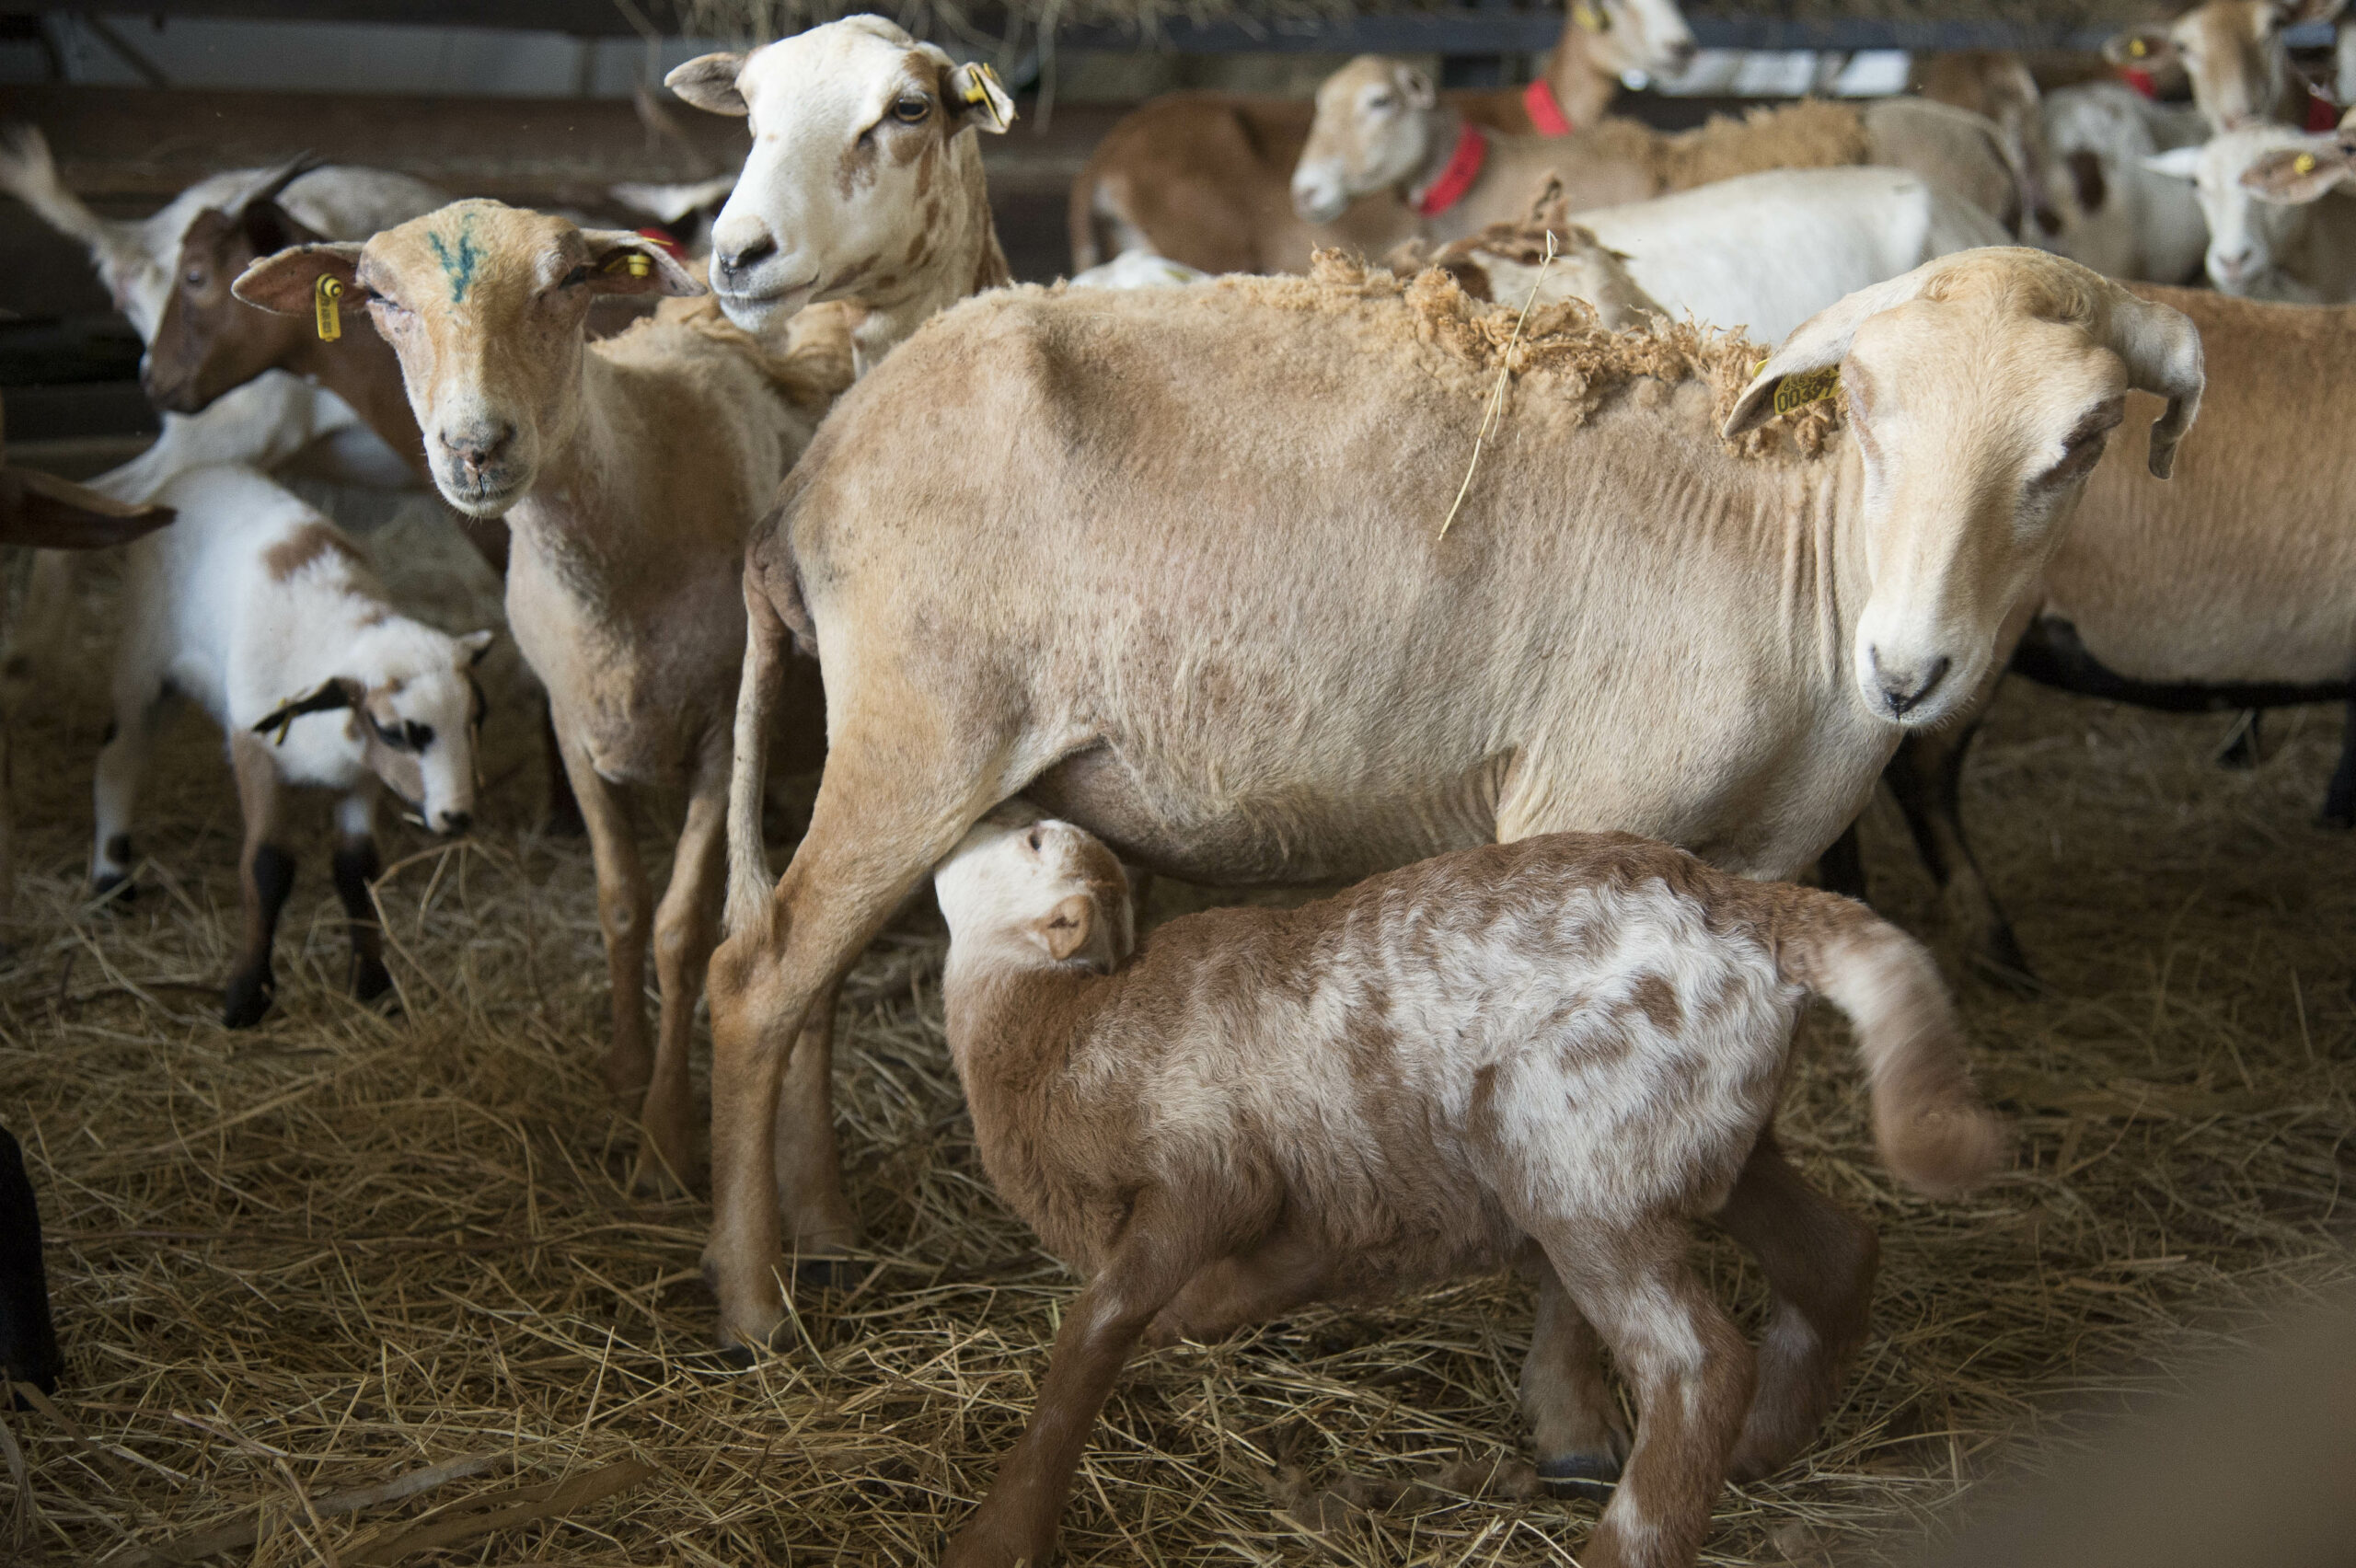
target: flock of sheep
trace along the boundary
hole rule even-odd
[[[177,691],[222,725],[244,815],[244,933],[225,1009],[233,1028],[270,1010],[273,933],[295,872],[279,825],[286,785],[331,789],[357,995],[387,988],[370,893],[382,794],[436,833],[470,825],[487,628],[456,637],[400,613],[346,535],[265,473],[325,435],[363,468],[390,450],[445,499],[505,582],[508,628],[547,694],[553,813],[577,809],[593,852],[614,1010],[607,1080],[641,1125],[641,1179],[691,1187],[704,1178],[687,1065],[699,995],[711,992],[710,1279],[725,1344],[765,1347],[784,1319],[780,1269],[826,1269],[856,1242],[827,1102],[836,988],[887,918],[932,878],[950,927],[948,1032],[992,1179],[1090,1286],[1063,1319],[1034,1418],[949,1561],[1042,1562],[1096,1410],[1138,1343],[1218,1334],[1319,1297],[1379,1296],[1515,1263],[1540,1286],[1523,1398],[1542,1476],[1611,1496],[1583,1563],[1691,1564],[1724,1479],[1772,1472],[1808,1445],[1864,1337],[1877,1244],[1777,1153],[1771,1122],[1799,1007],[1822,994],[1853,1021],[1887,1164],[1924,1192],[1965,1190],[2004,1160],[1926,951],[1851,900],[1784,884],[1822,860],[1827,885],[1861,895],[1851,824],[1886,778],[1977,962],[2002,978],[2029,972],[1957,813],[1962,755],[2004,671],[2158,708],[2244,709],[2350,696],[2348,477],[2284,408],[2335,408],[2356,265],[2334,189],[2356,152],[2313,119],[2281,40],[2292,5],[2219,0],[2118,47],[2127,75],[2039,95],[2018,61],[1980,58],[1932,77],[1933,98],[1799,105],[1667,136],[1603,113],[1623,73],[1674,69],[1693,41],[1669,0],[1575,4],[1543,76],[1523,91],[1445,94],[1407,63],[1358,59],[1304,103],[1188,93],[1146,105],[1105,137],[1072,193],[1073,284],[1010,288],[975,133],[1007,131],[1015,105],[993,75],[862,16],[671,73],[687,103],[749,120],[753,146],[698,263],[665,239],[446,194],[387,172],[301,166],[214,176],[140,225],[98,219],[62,186],[37,133],[8,139],[0,182],[89,249],[142,337],[163,438],[90,491],[0,487],[11,541],[128,552],[112,725],[96,768],[95,890],[128,897],[135,797],[160,703]],[[1189,916],[1138,940],[1125,861],[1218,885],[1357,882],[1320,904]],[[1775,1305],[1754,1352],[1687,1266],[1689,1228],[1709,1216],[1758,1258]],[[762,842],[766,780],[825,765],[809,830],[780,880]],[[633,798],[687,793],[670,882],[657,900],[639,859]],[[70,566],[40,559],[15,659],[40,659]],[[616,297],[654,306],[628,331],[597,337],[592,306]],[[2356,824],[2356,746],[2323,809]],[[1635,1402],[1630,1434],[1597,1364],[1607,1345]],[[2180,67],[2194,110],[2139,91]]]

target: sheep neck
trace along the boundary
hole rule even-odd
[[[1545,59],[1540,76],[1546,82],[1573,133],[1588,128],[1603,116],[1620,88],[1616,76],[1598,63],[1590,52],[1589,34],[1565,13],[1561,38]]]
[[[888,287],[862,286],[848,296],[866,308],[868,315],[851,332],[855,375],[865,375],[888,352],[938,313],[976,294],[1012,282],[994,225],[976,133],[963,133],[949,144],[953,190],[940,219],[928,234],[933,251],[925,263]]]

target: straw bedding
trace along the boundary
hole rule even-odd
[[[938,927],[912,915],[878,944],[846,991],[837,1088],[847,1163],[878,1265],[856,1288],[800,1294],[791,1351],[741,1373],[708,1354],[713,1312],[696,1272],[707,1206],[627,1190],[631,1129],[602,1096],[603,973],[586,849],[536,835],[536,751],[512,651],[496,655],[491,787],[478,839],[452,847],[394,830],[383,897],[402,1010],[387,1016],[342,997],[342,940],[316,835],[281,937],[279,1013],[252,1033],[220,1030],[217,988],[234,938],[236,808],[214,737],[192,717],[161,748],[143,821],[139,902],[107,915],[78,894],[113,590],[102,569],[87,590],[87,640],[21,722],[16,785],[26,876],[0,992],[0,1118],[23,1138],[42,1204],[69,1377],[52,1410],[0,1411],[0,1556],[45,1562],[167,1562],[226,1542],[225,1562],[294,1562],[890,1563],[928,1562],[980,1492],[1030,1404],[1046,1338],[1075,1288],[987,1191],[941,1039]],[[1983,1067],[2023,1119],[2022,1170],[1981,1198],[1940,1205],[1900,1195],[1872,1163],[1859,1087],[1828,1024],[1802,1050],[1783,1125],[1813,1178],[1881,1225],[1887,1252],[1874,1336],[1826,1437],[1794,1472],[1724,1498],[1707,1562],[1817,1562],[1944,1505],[2017,1437],[2049,1435],[2234,1333],[2264,1304],[2341,1277],[2355,1039],[2349,841],[2308,827],[2339,730],[2325,709],[2277,718],[2273,755],[2250,774],[2209,765],[2223,720],[2159,718],[2017,689],[1981,743],[1967,801],[1985,859],[2051,989],[2030,999],[1966,985],[1964,1009]],[[1067,1513],[1067,1560],[1081,1563],[1565,1563],[1593,1512],[1533,1496],[1512,1412],[1529,1302],[1519,1284],[1488,1279],[1376,1311],[1316,1310],[1223,1346],[1174,1348],[1138,1363],[1111,1404]],[[372,542],[396,589],[456,629],[487,615],[491,586],[421,501]],[[1891,813],[1876,811],[1867,847],[1888,908],[1922,930],[1936,918]],[[1723,1290],[1755,1311],[1756,1285],[1732,1250],[1712,1242],[1705,1260]],[[366,1491],[425,1469],[443,1483],[404,1499]],[[1164,911],[1209,895],[1163,885]]]

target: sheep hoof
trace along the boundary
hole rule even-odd
[[[794,1277],[797,1289],[810,1289],[822,1291],[849,1289],[856,1286],[864,1277],[868,1265],[864,1261],[847,1257],[823,1256],[799,1260],[794,1265]]]
[[[1981,979],[2017,997],[2033,998],[2046,995],[2048,989],[2033,970],[2009,925],[1997,925],[1988,931],[1976,950],[1968,956],[1969,968]]]
[[[102,908],[111,911],[118,911],[135,903],[138,890],[128,872],[106,872],[95,878],[92,886],[92,899]]]
[[[274,979],[266,972],[234,974],[226,986],[224,1017],[225,1027],[234,1030],[246,1029],[258,1024],[270,1010],[274,998]]]
[[[1606,1502],[1611,1497],[1623,1470],[1620,1460],[1607,1452],[1565,1455],[1542,1460],[1536,1467],[1537,1476],[1549,1493],[1555,1497]]]
[[[750,1346],[739,1345],[721,1345],[716,1352],[717,1358],[727,1368],[738,1371],[751,1369],[757,1358],[756,1353]]]
[[[2346,832],[2356,828],[2356,810],[2340,810],[2326,809],[2316,819],[2316,825],[2326,830]]]
[[[381,997],[392,988],[392,979],[386,965],[379,960],[364,958],[355,961],[352,988],[353,997],[363,1002],[372,1001]]]

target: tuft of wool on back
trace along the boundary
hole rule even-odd
[[[1848,167],[1868,163],[1870,142],[1861,116],[1853,107],[1822,100],[1807,100],[1785,106],[1752,109],[1740,120],[1713,115],[1701,128],[1656,139],[1652,162],[1656,179],[1663,190],[1680,190],[1768,169]]]
[[[738,353],[753,363],[784,400],[803,412],[822,416],[855,380],[851,332],[865,311],[850,303],[826,303],[805,308],[792,318],[782,349],[730,323],[713,294],[665,298],[653,315],[634,324],[619,337],[664,328],[682,329]]]

